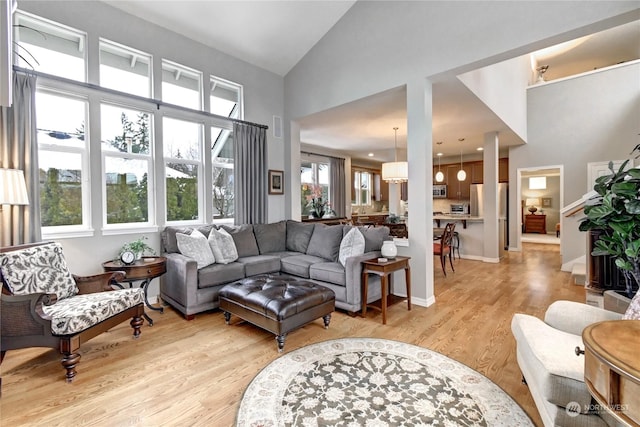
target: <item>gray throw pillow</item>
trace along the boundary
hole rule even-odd
[[[280,221],[280,222],[268,224],[253,224],[253,230],[258,247],[261,254],[277,252],[282,252],[286,250],[286,236],[287,230],[285,221]]]
[[[238,255],[240,257],[256,256],[260,254],[258,246],[254,234],[252,224],[246,224],[244,225],[232,226],[222,225],[223,230],[224,229],[232,236],[235,243]]]
[[[337,225],[329,226],[322,224],[315,224],[313,233],[310,240],[306,254],[309,255],[316,256],[335,262],[338,260],[339,250],[343,235],[343,225]]]
[[[358,227],[363,235],[365,239],[365,252],[376,251],[380,250],[384,241],[388,239],[390,230],[387,226],[375,227],[370,226],[368,227]]]
[[[177,242],[176,233],[179,233],[189,235],[194,228],[189,227],[177,226],[167,226],[161,234],[162,248],[162,253],[180,253]]]
[[[306,253],[308,248],[309,242],[313,233],[315,224],[311,223],[306,223],[290,220],[286,224],[286,250],[298,252],[302,253]]]

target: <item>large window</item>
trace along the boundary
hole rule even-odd
[[[207,91],[203,87],[203,72],[158,57],[161,66],[155,66],[152,54],[102,38],[100,34],[87,34],[18,10],[15,15],[15,39],[19,56],[16,65],[38,71],[36,102],[42,229],[45,238],[71,237],[93,235],[93,228],[108,234],[151,231],[164,222],[201,222],[214,220],[229,221],[234,215],[234,142],[231,119],[243,119],[243,85],[209,75]],[[99,64],[99,87],[86,84],[88,63]],[[161,104],[154,100],[154,82],[161,84]],[[77,81],[69,82],[49,75]],[[103,211],[91,213],[92,208]],[[206,103],[209,111],[202,111]]]
[[[165,102],[197,110],[202,109],[202,73],[175,63],[163,59],[162,64],[162,100]]]
[[[199,205],[199,185],[202,166],[202,125],[196,123],[164,117],[163,122],[164,151],[165,167],[167,221],[192,221],[201,219]]]
[[[127,93],[148,98],[152,97],[151,82],[151,56],[145,53],[105,40],[100,40],[100,86],[113,89]]]
[[[307,218],[314,210],[313,203],[324,203],[331,204],[328,198],[329,192],[329,166],[328,162],[314,161],[301,161],[301,200],[302,216]]]
[[[20,12],[16,12],[14,20],[15,26],[16,56],[16,62],[18,66],[70,79],[81,81],[86,81],[85,53],[86,41],[86,34],[50,21]]]
[[[371,205],[373,176],[370,172],[362,171],[354,171],[353,184],[354,188],[352,194],[352,206],[367,206]]]
[[[234,145],[233,133],[229,130],[212,127],[211,130],[213,146],[211,154],[212,160],[212,182],[213,216],[214,219],[224,219],[233,218],[234,214]],[[213,139],[217,135],[216,141]]]
[[[151,121],[149,113],[107,104],[101,104],[101,140],[102,144],[104,179],[105,224],[150,223],[149,207],[153,205],[150,200],[149,182],[152,168]]]
[[[39,90],[36,95],[37,133],[40,183],[41,225],[45,227],[88,228],[88,171],[87,144],[85,138],[85,126],[87,115],[87,103],[85,99]]]

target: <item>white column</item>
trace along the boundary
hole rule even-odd
[[[483,186],[484,208],[484,262],[499,262],[500,253],[499,242],[499,226],[498,215],[499,211],[498,188],[498,144],[499,140],[497,131],[484,134],[483,157]]]
[[[300,145],[300,126],[296,121],[290,121],[289,139],[290,143],[288,153],[285,146],[285,200],[290,214],[286,217],[295,220],[301,220],[302,209],[300,203],[301,180],[300,167],[301,162]]]
[[[410,263],[411,267],[412,297],[416,298],[416,303],[423,303],[429,305],[435,302],[433,273],[432,216],[433,218],[432,191],[433,180],[432,173],[432,84],[424,78],[417,77],[407,84],[407,154],[409,174],[408,183],[408,192],[409,212],[408,217],[409,249],[399,248],[400,255],[407,254],[412,257]]]

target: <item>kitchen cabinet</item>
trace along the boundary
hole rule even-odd
[[[381,173],[374,173],[374,177],[373,181],[374,187],[373,198],[377,201],[388,201],[389,197],[389,184],[382,179]]]
[[[460,169],[460,164],[452,164],[446,166],[445,178],[447,185],[447,195],[449,199],[468,200],[470,197],[471,169],[471,165],[467,164],[463,165],[463,169],[467,175],[466,179],[460,182],[457,178],[457,174]]]
[[[483,175],[484,169],[482,160],[478,162],[475,162],[471,163],[471,183],[474,184],[482,184],[483,182]]]
[[[507,158],[500,158],[498,162],[499,164],[498,182],[504,183],[508,183],[509,181],[509,159]]]

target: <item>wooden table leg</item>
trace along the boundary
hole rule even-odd
[[[387,274],[383,274],[381,277],[381,287],[382,287],[381,291],[382,295],[381,300],[381,305],[383,324],[386,325],[387,321],[387,303],[388,287],[388,283],[389,283]]]
[[[362,317],[366,317],[367,306],[368,290],[368,274],[365,268],[362,273],[362,279],[361,281],[363,285],[362,294],[362,306],[361,313]]]
[[[411,287],[410,272],[410,268],[408,265],[405,269],[405,275],[406,289],[407,299],[408,309],[410,312],[411,308]]]

